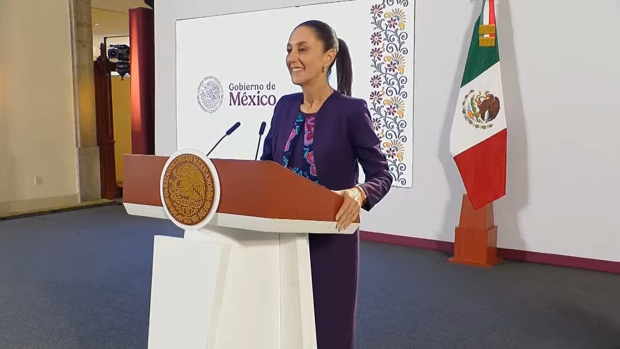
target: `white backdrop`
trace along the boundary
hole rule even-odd
[[[508,125],[508,195],[499,200],[495,209],[498,232],[498,246],[505,248],[608,260],[620,262],[620,236],[617,215],[620,204],[620,164],[620,139],[616,135],[620,127],[618,91],[620,76],[620,19],[617,0],[598,0],[595,7],[563,0],[533,0],[513,1],[497,0],[496,5],[503,84]],[[457,0],[415,0],[415,120],[412,189],[394,188],[372,212],[363,212],[361,229],[393,235],[443,241],[453,241],[464,190],[461,179],[449,151],[449,135],[475,19],[479,15],[481,2]],[[183,0],[159,0],[155,14],[156,114],[156,155],[169,156],[177,150],[175,87],[176,21],[191,18],[331,1],[327,0],[247,0],[225,1]],[[575,42],[591,42],[600,54],[593,56],[590,50],[575,50]],[[581,27],[601,27],[595,37]],[[565,83],[566,75],[579,80],[581,85]],[[558,8],[562,8],[561,15],[551,16]],[[594,90],[578,86],[598,86]],[[591,103],[595,100],[609,103]]]
[[[242,125],[210,155],[216,158],[253,159],[256,149],[260,124],[264,121],[269,124],[275,102],[283,95],[300,91],[299,87],[292,84],[285,65],[286,45],[290,34],[294,27],[305,20],[318,19],[330,24],[350,48],[354,71],[353,96],[366,99],[390,165],[395,186],[410,187],[412,179],[413,97],[413,44],[414,12],[413,0],[358,0],[190,19],[177,21],[176,35],[177,139],[177,149],[191,147],[207,152],[235,121]],[[336,73],[334,68],[331,82],[334,87]]]

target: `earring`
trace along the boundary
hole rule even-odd
[[[325,70],[325,67],[322,67],[322,71],[324,74]]]

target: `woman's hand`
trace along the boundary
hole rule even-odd
[[[339,232],[346,229],[359,215],[361,207],[366,199],[366,193],[359,187],[355,187],[350,189],[335,192],[344,198],[343,203],[336,216],[337,227]]]

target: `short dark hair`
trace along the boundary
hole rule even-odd
[[[344,95],[351,96],[352,82],[352,65],[351,58],[348,46],[342,39],[338,38],[332,27],[322,21],[316,20],[309,20],[298,25],[297,27],[301,27],[303,26],[311,28],[315,31],[318,39],[323,43],[325,51],[332,49],[336,49],[337,53],[335,60],[328,68],[328,76],[331,71],[333,65],[336,64],[337,74],[337,91]]]

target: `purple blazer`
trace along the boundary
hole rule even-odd
[[[393,179],[389,171],[387,161],[380,148],[380,141],[375,132],[367,105],[364,100],[346,96],[334,91],[323,104],[316,117],[315,123],[313,151],[319,184],[331,190],[342,190],[351,188],[358,184],[358,162],[363,168],[366,182],[361,185],[367,194],[367,200],[363,208],[369,210],[382,200],[391,188]],[[269,130],[264,142],[262,160],[270,160],[283,165],[284,146],[293,127],[303,101],[303,93],[296,93],[281,97],[275,107]]]

